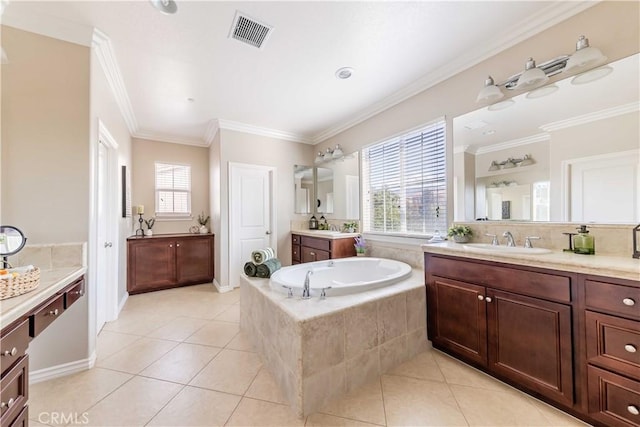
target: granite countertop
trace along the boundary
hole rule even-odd
[[[421,245],[423,252],[432,253],[499,262],[511,264],[559,270],[639,281],[640,277],[640,260],[631,258],[601,255],[580,255],[568,252],[556,251],[547,254],[529,255],[502,253],[483,253],[466,250],[463,244],[448,242]]]
[[[81,276],[86,273],[86,267],[67,267],[48,270],[41,270],[39,286],[34,290],[25,294],[10,298],[0,301],[0,328],[6,326],[27,313],[68,285]]]
[[[334,240],[334,239],[349,238],[353,238],[360,235],[360,233],[352,233],[335,231],[323,230],[291,230],[291,233],[305,236],[322,238]]]

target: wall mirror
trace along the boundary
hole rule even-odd
[[[8,266],[7,257],[17,253],[25,246],[27,238],[24,235],[17,227],[1,225],[0,228],[0,257],[2,257],[2,268]]]
[[[456,117],[453,121],[454,158],[453,162],[455,221],[467,221],[478,219],[620,223],[636,223],[640,221],[640,120],[639,53],[582,74],[569,77],[502,102]]]
[[[360,215],[359,164],[359,157],[357,152],[333,160],[319,164],[315,167],[299,165],[294,166],[295,213],[304,214],[332,214],[333,218],[348,220],[358,220]]]

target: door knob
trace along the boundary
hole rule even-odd
[[[105,242],[104,245],[105,248],[110,247],[112,247],[112,242]]]
[[[265,233],[266,235],[270,235],[271,233],[271,232],[267,230]]]

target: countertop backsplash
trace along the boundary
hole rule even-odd
[[[26,245],[18,254],[9,257],[10,264],[15,267],[27,265],[33,265],[43,270],[50,270],[59,268],[76,267],[82,267],[87,265],[86,254],[86,243],[78,243],[42,244]]]

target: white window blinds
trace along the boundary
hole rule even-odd
[[[447,226],[446,155],[445,121],[442,119],[423,128],[363,149],[363,187],[365,196],[363,217],[364,223],[364,231],[373,232],[423,235],[446,230]]]
[[[155,162],[155,169],[156,207],[156,215],[161,216],[189,216],[191,213],[191,173],[190,166]]]

